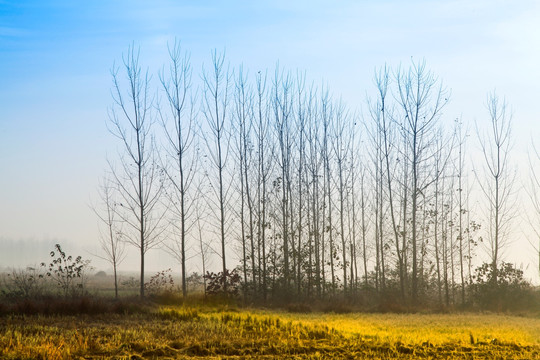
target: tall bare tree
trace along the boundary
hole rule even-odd
[[[529,239],[529,242],[537,255],[537,271],[540,276],[540,199],[540,176],[537,169],[538,167],[538,160],[540,160],[540,154],[534,142],[532,144],[532,151],[529,151],[528,155],[530,175],[529,176],[529,184],[526,184],[525,189],[529,198],[530,202],[534,210],[531,215],[527,211],[526,217],[534,233],[535,237],[533,240]]]
[[[252,171],[252,141],[251,137],[254,114],[253,100],[254,98],[252,90],[247,81],[247,75],[241,66],[235,79],[233,123],[236,141],[237,168],[240,185],[239,193],[240,197],[240,225],[242,248],[242,259],[244,278],[244,297],[246,300],[248,281],[248,260],[250,260],[252,286],[256,285],[255,272],[254,216],[253,194],[252,193],[250,171]]]
[[[110,121],[109,131],[121,141],[120,161],[121,165],[119,169],[111,168],[119,196],[118,216],[126,223],[124,240],[138,248],[140,255],[140,296],[144,298],[144,283],[145,255],[148,250],[157,246],[162,240],[161,236],[163,231],[162,221],[165,213],[160,207],[160,196],[162,192],[163,184],[161,173],[157,162],[155,142],[151,131],[154,120],[150,111],[152,104],[149,87],[150,79],[147,71],[143,72],[139,64],[139,51],[130,46],[127,54],[123,56],[123,69],[126,73],[123,80],[119,75],[119,67],[113,67],[112,72],[113,86],[112,95],[114,103],[109,115]]]
[[[203,71],[202,79],[204,84],[203,91],[202,111],[209,129],[209,136],[203,136],[206,143],[210,158],[217,173],[217,185],[212,187],[216,192],[218,212],[219,231],[221,250],[222,266],[223,276],[227,273],[226,260],[226,205],[229,186],[225,183],[226,167],[229,153],[230,143],[230,133],[228,112],[230,83],[230,76],[228,68],[224,68],[225,54],[219,54],[214,50],[212,54],[212,64],[210,72]],[[224,285],[224,290],[227,291],[227,283],[225,280]]]
[[[323,291],[322,278],[324,263],[322,255],[322,235],[324,231],[323,219],[321,217],[321,210],[322,204],[321,195],[321,181],[323,161],[320,140],[320,119],[318,105],[315,100],[316,98],[316,91],[312,88],[310,96],[312,100],[312,106],[309,115],[306,120],[307,160],[306,167],[308,179],[308,197],[309,209],[308,213],[309,231],[310,236],[309,240],[310,246],[309,254],[308,281],[308,297],[310,294],[311,288],[314,284],[317,292],[317,296],[321,296]]]
[[[167,142],[166,151],[166,162],[168,166],[163,166],[171,187],[168,198],[174,218],[172,222],[174,229],[179,232],[180,240],[168,245],[169,249],[175,253],[180,260],[182,281],[182,291],[183,297],[187,297],[186,270],[186,246],[188,231],[193,224],[188,224],[189,218],[190,200],[188,196],[189,188],[194,178],[197,157],[190,154],[195,136],[195,99],[191,91],[191,82],[192,74],[188,54],[183,54],[179,42],[175,43],[169,50],[170,63],[168,71],[160,72],[160,81],[166,97],[169,112],[159,110],[160,118]]]
[[[293,96],[292,81],[289,74],[282,74],[279,68],[276,68],[272,92],[272,104],[274,124],[276,140],[278,144],[277,162],[281,171],[279,179],[281,191],[281,233],[283,248],[283,280],[287,295],[289,288],[291,279],[290,274],[290,253],[289,248],[291,235],[290,230],[292,223],[292,215],[290,209],[291,195],[290,191],[291,179],[291,170],[292,152],[291,148],[293,141],[291,132],[293,109],[292,104]]]
[[[404,280],[405,274],[403,249],[400,245],[400,232],[399,225],[397,221],[398,217],[397,208],[395,205],[395,165],[394,160],[397,156],[394,143],[395,139],[395,130],[396,122],[392,120],[393,112],[393,108],[388,99],[391,82],[389,69],[385,67],[378,71],[375,75],[374,81],[377,89],[377,97],[375,101],[368,100],[370,116],[374,123],[374,127],[371,131],[371,136],[372,142],[376,149],[373,154],[378,154],[374,160],[375,167],[379,170],[374,170],[377,184],[377,192],[376,202],[381,205],[377,207],[379,216],[377,220],[378,226],[377,231],[382,237],[382,211],[383,189],[386,194],[391,222],[395,251],[397,258],[397,264],[400,283],[400,288],[402,299],[405,299],[405,285]]]
[[[465,200],[464,193],[465,181],[464,177],[466,145],[467,131],[464,131],[462,119],[456,120],[457,134],[457,158],[455,162],[456,175],[458,179],[458,186],[457,190],[458,198],[458,228],[459,233],[458,237],[459,247],[460,276],[461,286],[461,302],[464,306],[466,300],[465,299],[466,282],[465,275],[466,245],[464,242],[465,231],[464,216],[466,214],[467,210],[465,206]]]
[[[448,94],[436,77],[424,67],[426,62],[414,63],[406,72],[400,69],[396,75],[398,105],[403,119],[403,132],[406,143],[405,158],[409,164],[412,177],[410,181],[411,217],[412,267],[412,283],[411,294],[413,303],[418,302],[419,262],[418,210],[423,191],[433,180],[426,180],[427,171],[424,164],[431,159],[433,155],[430,151],[437,134],[433,132],[442,113],[442,109],[448,100]]]
[[[488,93],[486,105],[489,113],[489,131],[486,135],[482,136],[477,126],[477,132],[484,160],[484,169],[485,179],[481,179],[482,183],[481,187],[487,200],[489,216],[489,233],[488,248],[493,274],[492,280],[494,284],[498,285],[498,265],[501,259],[503,250],[509,245],[508,233],[510,229],[514,211],[513,196],[513,185],[515,178],[515,171],[511,165],[509,156],[512,144],[511,138],[512,122],[512,116],[507,108],[506,100],[500,100],[497,93]]]
[[[335,120],[335,109],[334,104],[328,89],[323,89],[321,93],[320,105],[321,107],[320,113],[322,124],[322,140],[323,172],[323,199],[323,231],[322,240],[323,285],[325,280],[324,269],[324,257],[325,253],[324,238],[324,234],[328,232],[328,240],[329,251],[327,259],[330,267],[331,285],[331,291],[334,296],[336,289],[336,280],[334,263],[336,251],[334,241],[334,225],[332,216],[333,212],[333,199],[332,172],[333,168],[331,165],[334,161],[334,155],[331,144],[331,128]]]
[[[347,272],[348,268],[347,257],[347,253],[350,247],[346,240],[346,225],[345,221],[347,214],[345,213],[351,210],[346,208],[347,203],[347,199],[349,195],[349,183],[351,175],[351,169],[348,163],[350,152],[351,154],[352,138],[350,133],[349,116],[346,112],[344,104],[341,101],[335,104],[335,119],[331,134],[333,151],[335,156],[336,170],[336,179],[338,194],[339,229],[338,231],[341,242],[341,249],[343,277],[342,281],[344,294],[347,292]],[[351,251],[349,260],[352,264],[352,258],[353,254]]]
[[[272,149],[273,143],[268,139],[270,135],[269,112],[269,105],[267,99],[267,75],[259,71],[256,77],[255,114],[254,129],[257,152],[257,203],[256,207],[257,211],[257,255],[258,263],[257,267],[258,281],[258,288],[262,290],[264,300],[267,301],[268,289],[267,282],[268,278],[267,263],[267,240],[268,242],[267,230],[269,226],[268,216],[268,182],[273,163],[272,159],[273,151]]]

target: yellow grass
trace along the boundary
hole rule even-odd
[[[441,345],[449,343],[467,345],[473,342],[516,344],[523,346],[540,345],[540,319],[529,317],[502,315],[469,314],[357,314],[318,314],[314,315],[294,314],[281,314],[280,316],[293,321],[300,321],[306,324],[323,324],[329,327],[336,329],[349,336],[358,336],[363,337],[367,340],[372,339],[382,342],[400,342],[415,345],[420,345],[426,342],[436,345]]]
[[[0,359],[31,359],[112,358],[125,359],[148,358],[322,358],[380,358],[384,359],[443,358],[491,358],[520,359],[539,358],[540,344],[540,319],[534,317],[470,314],[431,315],[413,314],[294,314],[282,312],[255,310],[221,310],[199,307],[161,307],[147,314],[109,314],[90,316],[0,316]]]

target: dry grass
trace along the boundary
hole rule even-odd
[[[188,306],[184,307],[159,307],[146,313],[122,314],[112,313],[80,316],[6,315],[0,318],[0,359],[69,359],[81,357],[93,359],[108,358],[126,359],[149,358],[314,358],[381,358],[385,359],[442,358],[487,358],[521,359],[540,358],[540,319],[529,317],[518,317],[498,315],[475,315],[347,314],[294,314],[270,311]]]

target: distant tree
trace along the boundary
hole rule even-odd
[[[210,253],[212,249],[209,244],[205,239],[203,230],[206,226],[206,214],[204,210],[201,206],[202,200],[202,195],[201,184],[199,184],[199,188],[197,190],[197,196],[195,204],[195,209],[196,221],[195,219],[197,233],[198,243],[198,248],[201,261],[201,266],[202,274],[206,274],[209,260]],[[205,277],[201,275],[202,276],[202,280],[204,292],[206,295],[207,282]]]
[[[104,255],[96,255],[109,262],[113,268],[114,283],[115,289],[115,298],[118,298],[118,267],[125,257],[125,243],[123,239],[122,228],[122,223],[117,216],[117,207],[119,204],[115,201],[113,184],[110,178],[104,178],[99,189],[99,193],[101,200],[101,208],[93,207],[93,211],[98,217],[101,223],[100,231],[100,245]],[[101,230],[104,226],[105,230]]]

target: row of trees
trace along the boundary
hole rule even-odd
[[[122,67],[112,70],[114,106],[110,110],[109,130],[121,143],[118,159],[109,161],[110,170],[101,192],[105,210],[99,213],[105,230],[101,239],[106,257],[116,269],[123,257],[125,243],[136,247],[140,254],[140,296],[144,296],[145,253],[155,247],[164,248],[178,259],[182,276],[182,293],[186,297],[188,264],[197,263],[205,273],[212,258],[221,258],[221,272],[225,279],[231,268],[237,267],[243,281],[243,296],[250,299],[325,297],[340,293],[352,297],[368,289],[384,294],[393,293],[402,300],[416,305],[430,293],[442,304],[467,302],[466,285],[473,281],[477,244],[486,243],[495,277],[503,248],[508,244],[512,210],[514,172],[510,165],[511,117],[504,102],[491,93],[487,101],[491,130],[484,135],[478,128],[484,167],[471,167],[467,150],[468,127],[459,119],[449,122],[442,112],[451,95],[421,61],[395,70],[383,67],[374,75],[375,93],[366,99],[367,111],[353,114],[339,98],[334,97],[326,86],[314,86],[302,72],[292,73],[277,67],[273,73],[261,72],[250,74],[241,67],[231,69],[222,53],[213,52],[210,68],[203,67],[200,84],[194,84],[189,57],[176,45],[169,49],[169,64],[160,71],[155,83],[139,64],[139,53],[131,48],[123,59]],[[485,200],[487,238],[480,238],[480,215],[470,212],[472,182],[479,183]]]

